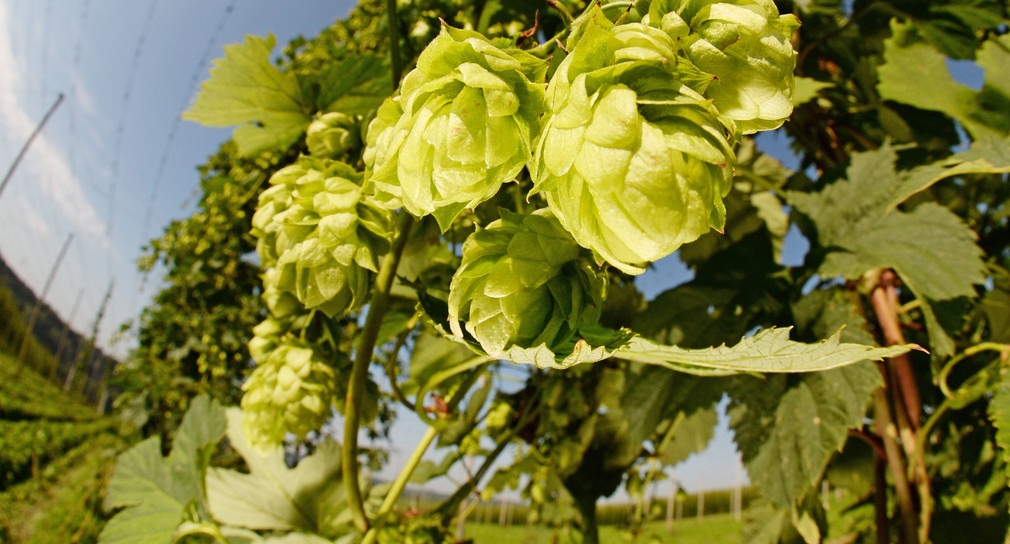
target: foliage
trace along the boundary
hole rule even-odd
[[[571,542],[599,542],[596,502],[621,487],[642,501],[630,518],[632,534],[650,520],[644,492],[672,465],[708,443],[716,403],[728,396],[736,443],[765,500],[743,533],[749,542],[949,541],[955,526],[977,525],[980,540],[1004,539],[1010,524],[1006,424],[1010,268],[1008,96],[1005,6],[996,0],[901,2],[644,0],[585,6],[574,2],[427,1],[407,3],[367,1],[316,39],[295,41],[277,66],[268,62],[273,39],[252,38],[228,48],[186,116],[203,123],[239,126],[230,145],[207,166],[200,211],[155,243],[150,262],[168,265],[169,286],[145,315],[142,345],[128,374],[155,410],[147,431],[168,435],[192,393],[205,390],[234,405],[244,377],[243,413],[229,412],[229,437],[251,472],[209,467],[209,453],[224,431],[224,412],[201,396],[179,429],[168,459],[154,437],[122,456],[110,489],[110,504],[128,507],[114,518],[105,539],[127,538],[139,513],[158,514],[157,540],[199,533],[239,543],[291,539],[379,542],[442,542],[466,499],[518,488],[537,520]],[[368,490],[358,425],[380,434],[395,401],[415,412],[429,429],[395,481]],[[405,484],[441,476],[463,458],[480,459],[454,493],[422,517],[397,509]],[[647,301],[635,277],[665,258],[682,260],[694,276]],[[801,172],[792,172],[762,153],[750,134],[777,128],[798,154]],[[979,92],[962,87],[946,71],[944,57],[975,59],[987,76]],[[849,489],[856,503],[842,515],[826,516],[816,492],[824,481]],[[288,434],[316,450],[292,470],[282,465],[276,447]],[[315,434],[335,408],[344,413],[341,448]],[[421,460],[432,443],[446,452],[440,464]],[[524,382],[518,390],[500,385],[518,369]],[[810,245],[801,260],[791,246],[800,237]],[[493,470],[506,450],[513,458]]]

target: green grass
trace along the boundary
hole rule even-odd
[[[733,519],[732,515],[722,514],[707,517],[700,521],[692,518],[680,520],[674,523],[673,531],[667,534],[664,522],[654,522],[646,524],[641,533],[633,536],[628,530],[615,526],[603,526],[600,531],[600,542],[604,544],[614,543],[623,544],[739,544],[742,540],[742,523]],[[550,544],[554,542],[555,533],[561,531],[537,525],[500,526],[496,524],[468,523],[465,529],[466,538],[472,538],[475,544],[509,544],[513,543],[534,544]]]
[[[0,352],[0,419],[46,418],[50,419],[73,420],[95,419],[99,416],[93,408],[87,406],[63,393],[60,386],[50,382],[26,365],[17,376],[17,360],[8,353]]]

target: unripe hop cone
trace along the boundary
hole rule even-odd
[[[400,97],[387,100],[369,129],[366,162],[372,164],[370,178],[382,198],[394,206],[400,204],[416,217],[433,214],[444,231],[462,210],[473,207],[495,195],[502,184],[515,178],[526,164],[539,127],[538,120],[543,102],[545,61],[514,48],[502,49],[480,34],[443,25],[441,33],[420,55],[416,68],[406,76],[400,88]],[[393,121],[398,107],[403,109],[398,119]]]
[[[547,209],[540,209],[526,216],[502,210],[502,218],[469,235],[463,246],[462,264],[453,277],[448,300],[450,329],[459,337],[464,337],[464,328],[490,356],[501,356],[509,347],[533,348],[544,344],[553,351],[570,352],[580,326],[597,323],[599,316],[605,285],[592,266],[580,255],[583,251]]]
[[[262,193],[257,211],[253,218],[253,234],[259,238],[257,247],[264,268],[276,267],[277,272],[263,275],[268,289],[292,293],[307,309],[319,309],[331,317],[358,308],[367,298],[379,257],[388,250],[392,224],[389,212],[371,203],[360,188],[361,174],[346,164],[314,157],[302,157],[297,163],[280,170],[271,177],[271,187]]]
[[[641,273],[647,263],[658,260],[713,228],[722,229],[726,220],[722,198],[731,187],[733,152],[729,144],[735,137],[733,121],[721,115],[712,102],[685,82],[699,88],[712,79],[678,56],[679,45],[663,31],[638,23],[613,26],[597,7],[579,21],[570,43],[571,54],[560,64],[548,88],[543,126],[531,169],[536,191],[542,193],[554,214],[580,245],[592,249],[597,258],[631,274]]]
[[[340,112],[331,112],[323,115],[311,122],[307,129],[306,138],[306,144],[311,155],[319,157],[341,160],[353,155],[362,147],[360,121],[354,117]]]
[[[330,418],[332,403],[337,386],[335,371],[310,343],[301,341],[287,335],[281,322],[270,318],[254,328],[254,337],[249,344],[250,352],[258,366],[243,385],[244,394],[241,403],[243,410],[243,426],[251,444],[260,449],[268,449],[281,443],[287,431],[303,438],[308,432],[320,427]]]

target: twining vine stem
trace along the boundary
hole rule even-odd
[[[345,410],[344,443],[342,451],[342,465],[344,482],[348,503],[355,526],[362,532],[367,532],[369,528],[369,521],[364,509],[358,478],[359,473],[357,456],[358,450],[357,440],[360,421],[360,413],[367,377],[383,316],[388,308],[390,292],[398,265],[407,242],[413,222],[413,216],[406,214],[400,232],[391,250],[384,258],[376,279],[375,288],[369,307],[368,313],[354,360],[346,399]]]

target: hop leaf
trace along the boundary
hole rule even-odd
[[[511,347],[529,348],[544,345],[553,350],[571,344],[580,326],[597,322],[602,301],[604,282],[580,256],[581,250],[547,209],[523,216],[502,210],[502,218],[471,235],[464,244],[462,263],[452,279],[448,301],[450,326],[455,336],[464,337],[463,327],[475,338],[485,352],[493,357],[501,356]]]
[[[683,82],[698,75],[697,69],[677,57],[678,46],[666,32],[641,24],[627,24],[614,27],[600,13],[582,22],[571,54],[561,63],[547,90],[547,111],[531,168],[536,192],[542,192],[560,222],[579,244],[593,250],[597,257],[632,275],[644,271],[644,264],[662,258],[713,228],[721,229],[726,219],[722,197],[729,191],[734,155],[728,141],[732,139],[732,123],[724,121],[711,102]]]
[[[292,293],[308,309],[319,309],[331,317],[358,308],[367,296],[380,255],[387,251],[392,223],[389,212],[371,203],[358,185],[362,176],[344,163],[304,156],[298,163],[282,169],[271,178],[271,187],[262,193],[257,211],[253,218],[253,232],[259,239],[257,247],[264,266],[277,269],[264,275],[268,305],[281,303],[280,292]]]
[[[528,161],[542,106],[544,85],[534,82],[544,78],[546,62],[516,49],[501,49],[477,33],[443,26],[441,34],[421,53],[416,68],[404,78],[399,99],[403,112],[392,128],[389,120],[395,109],[395,100],[387,101],[370,131],[368,161],[375,161],[370,181],[389,192],[389,200],[398,197],[406,209],[417,217],[433,214],[444,231],[463,209],[475,206],[496,194],[503,183],[514,178]]]
[[[261,449],[267,449],[280,443],[287,432],[303,437],[309,432],[319,428],[330,416],[332,403],[337,387],[337,374],[313,344],[294,339],[287,334],[281,322],[269,318],[254,329],[254,337],[249,344],[250,352],[258,366],[241,388],[245,393],[241,402],[244,413],[243,427],[252,444]]]
[[[358,119],[340,112],[331,112],[323,115],[311,123],[307,130],[306,143],[310,153],[315,156],[339,160],[354,154],[362,145]]]
[[[669,0],[654,0],[642,22],[662,29],[685,44],[684,52],[689,60],[700,69],[717,77],[702,91],[706,97],[714,99],[720,113],[735,121],[740,131],[746,134],[778,128],[792,112],[793,74],[797,55],[790,42],[790,37],[800,24],[794,15],[780,15],[772,0],[730,0],[726,2]]]

